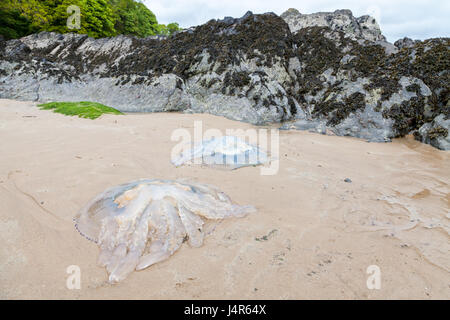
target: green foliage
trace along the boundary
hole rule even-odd
[[[173,23],[166,25],[162,24],[158,24],[156,17],[144,4],[133,0],[108,0],[114,10],[115,22],[114,26],[118,34],[125,34],[134,35],[138,37],[145,37],[158,34],[165,35],[170,35],[174,32],[180,30],[178,23]]]
[[[115,22],[114,26],[118,34],[125,34],[134,35],[140,37],[145,37],[156,34],[158,30],[158,23],[155,16],[144,4],[131,0],[109,0],[114,10]]]
[[[55,112],[70,116],[74,116],[77,115],[82,118],[95,119],[99,117],[103,114],[112,114],[119,115],[124,114],[119,111],[113,108],[94,102],[50,102],[52,103],[40,104],[39,107],[44,110],[53,110]]]
[[[171,23],[167,25],[167,26],[163,24],[159,24],[157,33],[159,34],[168,36],[181,29],[178,24],[179,23]]]
[[[47,3],[56,1],[23,0],[2,0],[0,5],[0,9],[10,10],[13,11],[18,11],[25,18],[30,21],[31,25],[30,28],[30,32],[36,32],[41,30],[44,26],[48,25],[49,21],[49,12],[48,8]]]
[[[171,23],[167,25],[167,28],[169,32],[169,34],[171,34],[177,31],[181,30],[181,28],[180,28],[178,23]]]
[[[20,11],[16,10],[0,9],[0,34],[4,36],[6,40],[12,39],[19,38],[29,34],[31,30],[31,23],[28,19],[21,15]]]
[[[96,38],[113,36],[117,33],[114,28],[114,19],[112,10],[108,4],[107,0],[62,0],[58,1],[53,1],[54,5],[50,19],[50,25],[43,28],[46,31],[52,31],[62,33],[73,32],[81,34],[87,34],[92,37]],[[67,20],[71,14],[67,13],[67,8],[71,5],[75,5],[80,8],[81,16],[81,20],[80,29],[67,29]]]
[[[158,34],[169,35],[178,30],[179,26],[175,22],[168,25],[159,25],[155,16],[143,3],[135,0],[0,0],[0,33],[9,39],[21,37],[34,32],[51,31],[62,33],[73,32],[81,34],[87,34],[92,37],[97,38],[114,36],[120,34],[134,35],[138,37],[145,37]],[[80,29],[67,29],[67,20],[71,14],[67,13],[67,7],[74,4],[80,8],[81,16]]]
[[[86,0],[84,11],[81,7],[82,18],[81,25],[83,29],[83,24],[85,24],[84,28],[86,29],[88,35],[96,38],[103,37],[107,37],[116,35],[116,30],[115,32],[114,25],[113,12],[106,0]]]

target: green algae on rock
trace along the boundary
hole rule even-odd
[[[70,116],[74,116],[76,115],[82,118],[92,119],[96,119],[103,114],[109,114],[122,115],[123,113],[111,107],[106,106],[99,103],[93,102],[81,101],[83,102],[52,102],[38,105],[41,109],[46,110],[52,110],[57,113],[59,113]]]

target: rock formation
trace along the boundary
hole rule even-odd
[[[355,40],[362,39],[374,42],[380,41],[385,43],[386,39],[382,34],[381,30],[375,18],[371,17],[367,15],[357,18],[353,16],[352,11],[348,10],[337,10],[334,12],[322,12],[310,14],[301,14],[298,10],[291,8],[281,15],[281,16],[288,24],[292,33],[294,33],[301,29],[309,27],[329,27],[331,30],[344,32],[345,36]]]
[[[442,149],[449,149],[449,82],[450,59],[448,38],[398,42],[396,46],[386,42],[377,26],[367,27],[371,17],[354,18],[348,10],[312,15],[302,15],[291,10],[279,17],[272,13],[255,15],[250,12],[238,19],[228,17],[185,30],[170,37],[152,37],[141,39],[125,36],[95,40],[84,35],[68,34],[42,33],[11,41],[0,40],[0,98],[46,101],[96,101],[124,111],[154,112],[161,111],[205,112],[255,124],[285,121],[284,128],[312,129],[321,132],[331,129],[335,134],[354,136],[373,141],[385,141],[412,133],[421,141]],[[304,27],[297,30],[296,22]]]

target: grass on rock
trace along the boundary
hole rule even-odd
[[[99,117],[103,114],[111,114],[122,115],[123,113],[111,107],[106,106],[99,103],[93,102],[88,102],[85,101],[81,102],[52,102],[38,105],[42,110],[53,110],[55,112],[70,116],[74,116],[77,115],[82,118],[95,119]]]

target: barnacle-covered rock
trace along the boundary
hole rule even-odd
[[[444,114],[437,117],[430,123],[426,123],[415,132],[414,133],[415,138],[420,141],[424,143],[430,144],[435,147],[442,150],[450,150],[450,118],[446,118]]]
[[[206,185],[154,179],[156,180],[140,180],[108,189],[94,198],[83,208],[75,219],[77,230],[88,239],[97,243],[101,249],[98,260],[100,265],[105,266],[109,274],[109,282],[114,283],[123,280],[134,270],[142,270],[154,264],[167,259],[179,249],[183,242],[187,240],[191,246],[198,247],[202,245],[204,236],[203,229],[204,219],[218,220],[233,217],[241,217],[256,210],[251,206],[240,206],[232,203],[229,197],[217,189]]]
[[[334,12],[323,12],[308,14],[302,14],[297,10],[292,8],[284,12],[281,16],[288,24],[292,32],[294,32],[307,27],[328,27],[333,30],[345,32],[346,36],[354,40],[361,39],[371,41],[386,41],[386,38],[382,34],[379,26],[375,18],[367,15],[358,18],[354,17],[351,10],[337,10]]]

